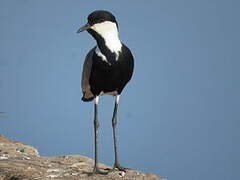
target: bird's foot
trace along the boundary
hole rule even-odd
[[[109,172],[110,171],[101,170],[97,167],[95,166],[92,172],[88,174],[91,175],[89,176],[99,174],[103,175],[107,175]]]
[[[118,162],[117,164],[115,163],[112,169],[109,170],[109,172],[115,171],[116,170],[126,172],[128,170],[132,170],[129,168],[122,167]]]

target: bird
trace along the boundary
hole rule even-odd
[[[130,50],[126,45],[122,43],[119,37],[118,23],[115,17],[111,12],[104,10],[96,10],[88,15],[87,24],[78,29],[77,33],[86,31],[95,39],[96,45],[87,54],[83,65],[81,85],[83,95],[82,97],[82,101],[87,102],[94,101],[94,164],[92,174],[106,174],[106,172],[100,169],[98,165],[98,127],[99,129],[98,111],[99,97],[102,95],[111,95],[115,97],[112,120],[113,137],[114,145],[114,154],[115,160],[112,170],[126,171],[127,168],[122,167],[119,162],[118,148],[116,131],[118,106],[121,94],[126,85],[132,77],[134,68],[134,57]]]

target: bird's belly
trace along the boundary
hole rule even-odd
[[[124,87],[128,80],[125,73],[119,69],[113,69],[115,70],[101,71],[92,71],[90,79],[90,84],[91,90],[95,95],[100,94],[107,94],[114,95],[114,96],[118,94],[118,90],[120,90],[121,91],[123,87]]]
[[[114,96],[118,95],[118,93],[116,89],[115,91],[107,92],[102,91],[100,94],[101,95],[110,95]]]

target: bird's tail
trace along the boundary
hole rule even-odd
[[[94,95],[90,92],[87,91],[83,92],[83,94],[82,101],[87,102],[89,102],[93,100],[94,99]]]

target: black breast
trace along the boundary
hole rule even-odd
[[[104,61],[94,52],[90,78],[89,80],[91,91],[94,95],[98,95],[102,92],[106,93],[116,91],[120,94],[125,86],[131,78],[132,76],[134,66],[134,62],[133,57],[130,50],[124,45],[123,44],[122,50],[119,54],[118,60],[109,60],[107,57],[107,61]]]

